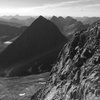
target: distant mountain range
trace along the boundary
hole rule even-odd
[[[34,17],[28,16],[22,16],[17,15],[13,16],[2,16],[0,17],[0,21],[5,21],[11,23],[16,23],[16,25],[19,24],[17,27],[19,27],[23,25],[25,26],[29,26],[37,17],[38,16],[32,16]],[[62,23],[65,25],[66,22],[68,26],[71,22],[73,22],[71,23],[75,22],[77,21],[75,20],[80,21],[84,24],[91,24],[98,20],[100,20],[100,17],[69,17],[71,16],[64,17],[60,16],[58,17],[55,16],[51,17],[45,17],[50,20],[50,19],[54,20],[52,19],[58,18],[61,22]]]
[[[98,20],[100,20],[100,18],[98,17],[77,17],[73,18],[69,16],[64,18],[65,17],[60,17],[62,16],[58,17],[54,16],[50,18],[47,18],[52,22],[58,27],[62,34],[63,34],[70,39],[69,37],[72,37],[73,33],[76,33],[74,32],[80,31],[84,29],[87,29],[88,26],[94,22]],[[17,33],[19,34],[23,32],[21,31],[23,31],[34,22],[37,17],[38,16],[33,17],[27,16],[21,16],[17,15],[15,16],[4,16],[0,17],[0,24],[1,24],[5,25],[5,30],[3,30],[3,33],[2,32],[2,28],[0,34],[3,34],[4,34],[4,36],[2,36],[1,35],[0,40],[2,39],[3,40],[9,40],[8,35],[6,36],[5,36],[5,32],[7,34],[8,31],[9,37],[10,35],[12,39],[12,33],[14,34],[18,34]],[[11,30],[7,30],[6,29],[6,25],[11,28]],[[13,32],[12,31],[13,30],[15,30],[15,33]],[[7,39],[4,38],[8,37],[7,38]],[[11,31],[11,33],[9,32]],[[17,35],[13,35],[15,36]]]
[[[37,18],[31,17],[30,17],[26,19],[20,19],[13,17],[12,17],[9,19],[5,18],[7,19],[3,18],[0,18],[0,23],[3,24],[9,25],[15,27],[29,26],[33,23],[32,22]]]
[[[67,17],[66,18],[53,16],[51,19],[51,23],[52,21],[56,26],[57,24],[57,26],[64,35],[68,37],[69,36],[74,35],[72,34],[78,31],[80,31],[87,28],[89,26],[87,25],[82,25],[84,24],[80,21],[77,21],[77,20],[69,16]]]
[[[35,20],[21,35],[0,54],[0,75],[3,76],[21,76],[33,74],[38,74],[44,72],[50,71],[52,67],[50,66],[55,63],[59,53],[64,44],[67,42],[67,38],[63,35],[62,34],[57,27],[57,26],[48,20],[41,16]]]
[[[0,51],[4,50],[0,55],[0,65],[1,75],[13,76],[17,76],[17,75],[21,76],[25,75],[41,73],[43,72],[50,71],[51,69],[52,64],[54,64],[59,53],[64,44],[69,41],[76,32],[81,32],[89,27],[90,21],[89,24],[87,23],[82,24],[84,23],[81,22],[83,21],[78,18],[76,18],[76,19],[69,16],[65,18],[61,17],[58,17],[54,16],[51,18],[46,19],[41,16],[40,17],[36,19],[36,16],[35,18],[29,17],[22,19],[22,17],[18,16],[14,17],[4,18],[0,18],[0,42],[13,41],[15,41],[10,45],[9,45],[5,50],[1,48],[3,47],[5,48],[6,46],[2,44],[0,44],[1,45],[0,49],[2,50]],[[95,18],[95,20],[99,19],[100,18]],[[23,68],[22,69],[22,70],[19,69]],[[50,67],[45,67],[48,66]]]
[[[27,27],[26,26],[20,27],[21,28],[11,26],[6,24],[7,23],[1,23],[0,21],[0,42],[3,42],[8,41],[18,36],[24,32],[24,31]]]
[[[76,17],[74,18],[78,21],[80,21],[84,24],[90,24],[90,25],[99,20],[100,20],[100,17]]]
[[[31,17],[26,19],[21,20],[23,19],[12,18],[7,21],[10,23],[15,23],[20,25],[16,27],[27,26],[29,26],[34,22],[36,18]]]

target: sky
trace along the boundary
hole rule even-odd
[[[59,16],[73,16],[77,17],[84,16],[90,16],[88,17],[95,16],[100,17],[100,0],[0,0],[0,16],[5,15],[15,15],[36,16],[40,15],[47,16],[54,16],[52,15]]]

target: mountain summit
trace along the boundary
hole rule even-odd
[[[32,98],[32,100],[100,100],[100,20],[92,25],[85,31],[77,32],[74,36],[72,40],[69,44],[66,44],[62,51],[60,58],[56,65],[54,66],[52,70],[49,78],[45,86],[35,94]]]
[[[33,74],[41,72],[50,71],[51,67],[51,63],[52,65],[57,57],[57,56],[62,47],[65,43],[67,40],[60,32],[59,30],[53,23],[41,16],[35,20],[25,31],[22,35],[18,38],[10,45],[0,54],[0,67],[1,75],[4,75],[4,73],[8,76],[19,76],[24,75]]]

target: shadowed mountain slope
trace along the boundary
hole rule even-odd
[[[50,76],[46,84],[43,88],[36,93],[32,98],[32,100],[100,100],[100,21],[98,21],[91,26],[85,31],[77,32],[74,36],[71,42],[70,43],[65,45],[61,53],[61,56],[59,56],[59,59],[57,63],[53,68],[51,72]]]
[[[65,19],[62,17],[59,18],[55,16],[53,16],[50,21],[54,23],[59,29],[62,33],[63,32],[63,28],[65,24]]]
[[[83,25],[83,23],[79,21],[78,21],[75,19],[69,16],[67,17],[66,18],[53,16],[51,19],[51,23],[52,21],[59,29],[62,33],[64,35],[70,39],[72,39],[69,37],[73,37],[72,36],[75,32],[80,31],[84,29],[87,29],[88,25]]]
[[[10,45],[0,54],[0,65],[1,75],[14,76],[19,76],[23,75],[34,74],[47,71],[50,71],[51,67],[52,66],[49,66],[55,62],[60,50],[67,40],[60,32],[59,30],[53,23],[41,16],[35,20],[26,30],[22,35],[18,38]]]

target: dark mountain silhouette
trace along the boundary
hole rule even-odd
[[[10,45],[0,54],[0,72],[1,76],[5,75],[5,73],[9,76],[20,76],[32,74],[37,74],[43,72],[50,71],[51,67],[51,63],[52,64],[55,62],[60,50],[67,40],[61,33],[57,27],[53,23],[41,16],[35,20],[25,31],[22,35],[18,38]]]
[[[69,44],[66,44],[63,49],[57,63],[53,68],[51,72],[50,76],[46,84],[33,96],[31,100],[99,100],[100,98],[100,58],[100,21],[98,21],[90,26],[87,30],[84,30],[76,33],[74,36]]]

